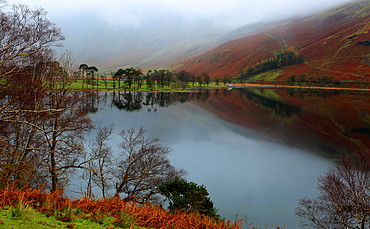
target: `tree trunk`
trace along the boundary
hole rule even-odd
[[[53,130],[52,142],[50,152],[50,158],[51,166],[50,171],[52,183],[52,187],[51,191],[52,193],[56,191],[57,189],[57,184],[58,182],[56,170],[56,164],[55,153],[57,142],[57,131],[55,131],[58,127],[58,117],[55,117]],[[53,107],[55,107],[54,100],[53,98]]]
[[[52,193],[56,191],[57,189],[57,185],[58,179],[57,181],[56,166],[55,154],[56,142],[56,132],[54,132],[53,135],[53,141],[51,150],[50,154],[51,166],[50,170],[52,182],[52,187],[51,191]]]

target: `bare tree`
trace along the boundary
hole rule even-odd
[[[23,68],[19,67],[1,81],[2,87],[0,87],[0,141],[1,145],[0,166],[0,186],[6,186],[7,183],[17,181],[18,188],[28,184],[33,187],[41,183],[45,183],[47,179],[47,169],[45,160],[46,152],[38,150],[44,143],[40,125],[47,119],[48,113],[56,110],[45,109],[40,103],[48,94],[48,87],[45,83],[45,78],[48,71],[56,65],[52,62],[53,53],[49,52],[44,49],[33,56],[33,61],[39,60],[39,63]],[[6,69],[4,65],[2,69]]]
[[[157,186],[165,181],[173,180],[176,177],[182,177],[186,174],[185,170],[181,169],[180,170],[171,165],[167,157],[171,150],[170,148],[159,143],[159,138],[145,138],[145,131],[143,128],[138,129],[130,128],[119,133],[123,141],[118,145],[123,151],[122,153],[116,161],[117,165],[114,176],[115,176],[116,190],[117,193],[125,193],[129,197],[137,197],[139,201],[153,200],[158,192]]]
[[[86,161],[89,161],[87,166],[83,175],[83,179],[87,180],[87,190],[88,196],[90,196],[93,183],[100,188],[102,192],[103,198],[106,198],[107,192],[112,186],[113,163],[112,160],[113,156],[113,152],[111,148],[107,143],[107,141],[111,140],[111,136],[114,131],[114,124],[103,127],[99,127],[95,140],[91,144],[91,151]]]
[[[72,60],[72,56],[68,52],[56,61],[53,53],[49,48],[53,46],[59,46],[64,37],[59,29],[46,18],[46,11],[40,8],[32,10],[25,5],[13,5],[9,11],[5,11],[5,8],[0,8],[0,74],[0,123],[1,127],[0,136],[1,153],[0,158],[0,186],[10,182],[18,181],[20,186],[26,183],[34,185],[47,181],[52,191],[62,187],[68,179],[67,173],[75,168],[81,168],[86,162],[82,161],[84,153],[83,140],[84,133],[92,128],[91,120],[82,109],[83,100],[81,95],[69,89],[73,79],[72,75],[77,69]]]
[[[30,9],[27,5],[16,4],[18,5],[13,5],[9,11],[5,11],[5,8],[0,8],[1,12],[0,13],[0,67],[4,71],[4,66],[8,67],[6,72],[2,71],[3,75],[5,73],[9,74],[17,66],[27,65],[32,56],[43,50],[51,46],[61,46],[59,42],[65,39],[60,30],[57,26],[46,18],[47,13],[43,8]]]
[[[2,128],[0,134],[2,145],[2,154],[0,160],[3,170],[0,170],[0,184],[4,185],[8,182],[18,181],[20,185],[27,183],[33,184],[48,183],[52,191],[62,188],[68,181],[67,173],[76,168],[81,168],[87,162],[83,162],[84,150],[83,142],[85,133],[93,127],[90,119],[83,110],[82,94],[73,92],[70,88],[72,81],[71,73],[76,70],[72,63],[71,56],[67,53],[57,61],[44,62],[38,65],[37,76],[31,67],[11,73],[6,81],[10,87],[0,89],[0,104],[5,104],[0,112],[0,124]]]
[[[48,112],[48,116],[47,120],[40,124],[41,131],[43,132],[45,145],[44,143],[41,149],[48,154],[47,164],[51,180],[51,191],[55,191],[59,188],[63,188],[65,184],[63,181],[68,181],[67,172],[77,168],[81,168],[85,161],[83,161],[84,151],[84,134],[92,129],[93,127],[90,117],[87,116],[83,109],[84,101],[81,94],[73,92],[70,88],[72,81],[71,73],[77,70],[77,66],[72,64],[71,55],[64,55],[59,62],[61,67],[57,68],[48,74],[49,94],[40,103],[44,109],[48,109],[54,112]]]
[[[8,94],[8,89],[14,89],[15,84],[10,84],[21,75],[28,77],[34,75],[41,69],[37,68],[54,59],[53,51],[49,49],[52,46],[61,46],[59,42],[65,39],[60,30],[56,25],[50,22],[46,17],[46,11],[40,8],[32,9],[25,5],[12,5],[10,9],[4,6],[5,1],[0,1],[0,66],[0,95],[1,99],[0,110],[0,121],[8,121],[19,114],[20,110],[15,108],[23,106],[28,103],[19,102],[15,104],[21,97],[12,93]],[[14,79],[9,79],[10,74],[16,70],[18,71],[23,70],[18,74],[11,75]],[[31,78],[39,83],[41,79]],[[31,69],[23,68],[29,64]],[[32,88],[32,85],[27,86]],[[21,89],[17,91],[23,91]]]
[[[370,154],[367,152],[359,152],[344,156],[338,163],[329,168],[326,174],[318,178],[318,188],[321,194],[318,198],[312,200],[308,198],[301,199],[295,213],[301,220],[301,226],[329,229],[334,228],[360,229],[369,228],[370,224]]]
[[[42,111],[38,105],[39,99],[44,97],[48,93],[42,82],[37,78],[32,76],[30,72],[23,70],[8,78],[7,83],[10,87],[5,87],[0,90],[0,107],[4,107],[0,112],[0,152],[0,187],[4,187],[9,183],[13,182],[17,179],[19,187],[23,186],[27,184],[34,186],[46,181],[46,174],[44,157],[44,153],[37,150],[43,143],[41,134],[39,130],[38,124],[44,121],[46,117],[46,113]]]

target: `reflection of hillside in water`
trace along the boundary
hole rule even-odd
[[[272,115],[275,116],[280,119],[284,119],[286,121],[291,121],[295,119],[301,115],[302,109],[298,107],[293,106],[274,100],[266,98],[260,95],[258,95],[247,90],[239,90],[240,95],[242,99],[243,100],[247,103],[251,105],[258,106],[258,107],[267,111]]]
[[[309,150],[327,156],[332,157],[342,152],[347,152],[353,150],[370,150],[370,100],[369,93],[365,92],[351,91],[340,91],[322,90],[318,91],[286,89],[267,89],[247,88],[234,90],[233,94],[228,98],[223,99],[217,98],[212,102],[213,106],[218,106],[216,111],[212,111],[213,107],[207,107],[211,112],[226,120],[243,127],[255,130],[281,143]],[[224,109],[226,103],[230,109]],[[223,113],[220,114],[220,109]]]
[[[156,112],[159,107],[168,107],[187,102],[191,103],[234,125],[227,125],[232,130],[247,138],[259,139],[265,141],[272,141],[287,145],[298,147],[330,157],[335,157],[338,153],[353,150],[370,150],[370,98],[369,93],[349,91],[335,91],[325,90],[315,91],[307,90],[245,88],[229,90],[225,89],[203,90],[188,92],[101,92],[99,98],[95,100],[89,95],[88,99],[90,112],[95,111],[98,105],[109,105],[128,112],[141,111]]]

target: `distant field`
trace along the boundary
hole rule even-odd
[[[157,84],[153,88],[146,86],[145,81],[139,89],[137,85],[132,85],[131,88],[127,88],[129,87],[122,81],[120,83],[120,87],[118,87],[118,81],[114,81],[110,79],[105,82],[101,80],[100,79],[98,85],[96,82],[94,85],[88,84],[85,83],[83,87],[82,86],[82,80],[74,80],[71,86],[71,89],[81,89],[108,90],[125,90],[146,91],[150,91],[152,90],[157,91],[161,90],[162,91],[184,90],[183,88],[176,86],[172,82],[170,86],[166,85],[162,86]],[[219,83],[219,85],[214,84],[216,83],[211,83],[208,85],[199,85],[199,83],[193,83],[195,84],[189,83],[187,88],[194,87],[221,87],[225,85],[223,83]]]

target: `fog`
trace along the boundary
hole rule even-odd
[[[262,0],[258,1],[250,0],[232,0],[228,1],[218,0],[191,0],[183,1],[161,0],[107,0],[103,1],[77,0],[54,1],[44,0],[18,0],[19,3],[24,3],[30,6],[38,6],[46,9],[49,13],[50,18],[60,20],[68,20],[69,17],[73,17],[80,14],[84,14],[93,17],[102,16],[111,26],[126,25],[138,27],[152,23],[156,23],[177,17],[174,22],[179,22],[179,20],[186,24],[190,24],[195,23],[199,20],[207,20],[212,21],[213,26],[220,28],[235,28],[253,22],[264,20],[276,19],[309,14],[321,11],[350,1],[348,0],[328,0],[324,1],[320,0],[301,1],[293,0]]]
[[[59,26],[66,37],[63,50],[67,49],[74,53],[77,64],[84,63],[102,68],[105,72],[131,66],[136,67],[143,67],[144,69],[170,66],[172,62],[200,54],[234,37],[233,31],[239,27],[261,21],[268,21],[300,16],[306,16],[347,2],[350,0],[328,0],[324,1],[318,0],[303,1],[289,0],[263,0],[259,1],[249,0],[232,0],[228,1],[214,0],[190,0],[184,1],[162,0],[107,0],[103,1],[79,0],[52,1],[48,0],[18,0],[18,3],[26,4],[32,7],[41,7],[48,11],[48,18]]]

